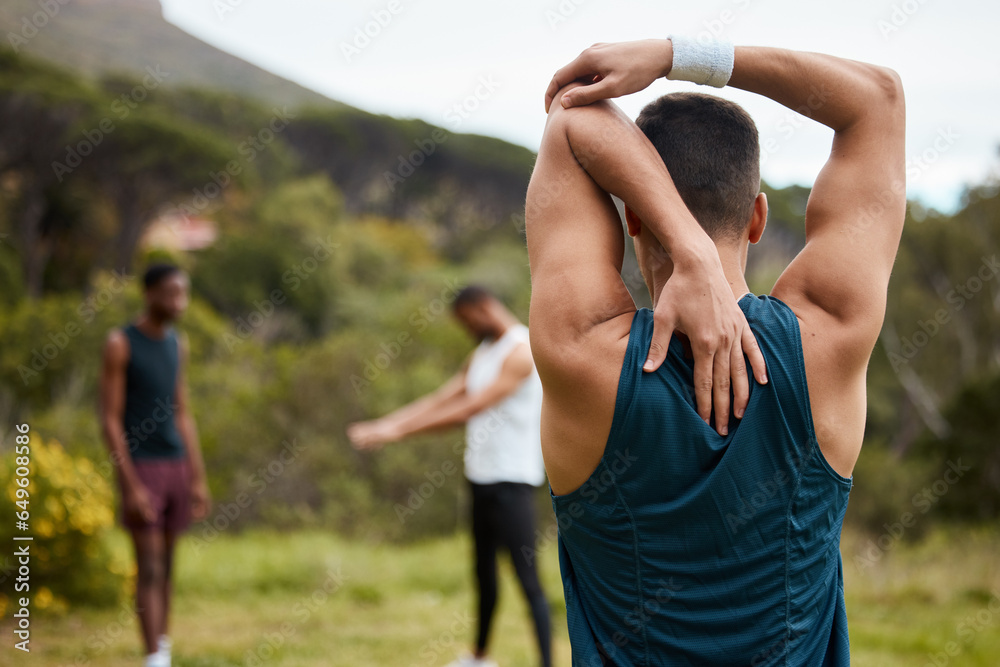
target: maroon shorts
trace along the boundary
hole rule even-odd
[[[178,459],[163,459],[135,460],[133,464],[139,481],[144,485],[150,496],[155,514],[153,523],[145,523],[141,519],[128,517],[122,512],[122,524],[130,530],[155,529],[178,533],[187,528],[191,520],[191,472],[187,457]]]

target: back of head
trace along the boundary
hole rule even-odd
[[[665,95],[644,106],[636,122],[662,158],[680,195],[690,211],[714,241],[738,239],[753,215],[754,200],[760,189],[759,163],[760,157],[757,128],[745,110],[735,103],[715,96],[698,93],[682,92]]]

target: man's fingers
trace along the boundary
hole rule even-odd
[[[564,108],[568,108],[588,105],[599,100],[615,97],[614,91],[611,82],[607,79],[603,79],[595,83],[578,87],[563,95],[562,100],[562,104]]]
[[[755,337],[748,324],[743,329],[741,341],[742,345],[742,351],[748,358],[753,371],[754,376],[759,384],[767,384],[766,362]]]
[[[749,399],[749,383],[742,348],[741,341],[733,343],[730,353],[730,372],[732,381],[733,401],[733,413],[736,418],[742,418]]]
[[[554,98],[558,91],[566,85],[589,74],[595,74],[584,61],[582,54],[555,73],[546,90],[545,99],[545,109],[547,114]]]
[[[712,407],[712,398],[714,354],[710,352],[706,354],[704,350],[700,351],[692,345],[692,352],[694,356],[694,363],[693,378],[697,412],[704,422],[709,425]]]
[[[713,400],[715,412],[715,429],[722,436],[728,435],[728,427],[730,404],[730,369],[731,353],[728,345],[718,348],[714,359],[713,376]]]
[[[659,315],[654,311],[651,341],[643,367],[643,372],[653,372],[662,364],[666,357],[670,341],[673,334],[675,323],[669,315]]]

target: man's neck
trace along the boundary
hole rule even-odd
[[[751,291],[746,283],[744,258],[738,249],[721,246],[717,246],[725,277],[731,288],[735,299],[738,300]],[[654,286],[653,303],[654,309],[657,302],[665,280],[660,280],[654,274]]]
[[[165,338],[168,322],[154,317],[150,312],[145,312],[136,320],[136,327],[143,333],[149,337],[155,339],[160,339]]]

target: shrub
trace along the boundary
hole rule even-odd
[[[10,545],[15,534],[34,537],[30,544],[30,588],[28,592],[34,608],[61,611],[72,605],[107,606],[118,604],[126,590],[125,579],[130,575],[129,566],[115,559],[107,546],[106,535],[114,523],[113,495],[109,480],[114,473],[110,462],[96,467],[89,459],[72,457],[54,440],[47,443],[33,436],[30,443],[28,518],[29,530],[24,532],[16,530],[14,516],[25,507],[17,505],[16,489],[20,488],[13,481],[16,464],[14,452],[8,449],[0,461],[0,515],[0,543]],[[13,604],[14,586],[4,586],[0,591],[0,615]],[[7,559],[4,575],[11,578],[17,565]]]

